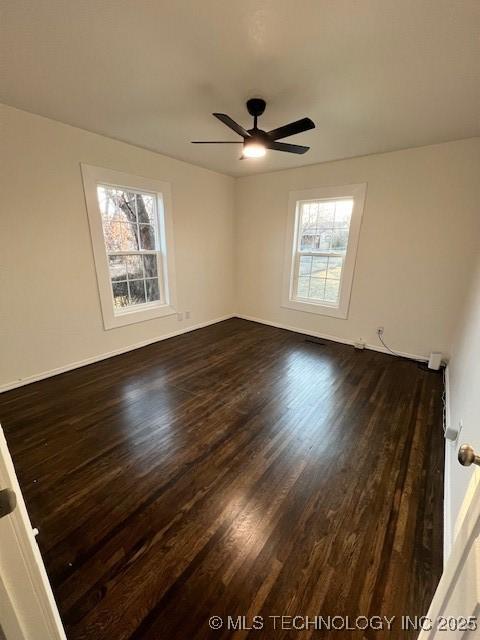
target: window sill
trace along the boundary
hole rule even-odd
[[[104,317],[104,327],[106,330],[137,323],[161,317],[171,316],[176,314],[176,310],[170,305],[157,305],[142,309],[135,309],[122,311],[116,314],[113,313],[107,317]]]
[[[345,309],[340,306],[336,307],[314,303],[302,302],[294,300],[289,300],[282,303],[282,307],[298,311],[333,317],[341,319],[346,319],[348,316],[348,309]]]

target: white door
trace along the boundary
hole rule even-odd
[[[426,618],[423,623],[423,630],[419,636],[419,640],[437,640],[441,639],[456,640],[462,638],[469,640],[480,638],[480,469],[475,466],[475,472],[471,480],[456,526],[455,539],[443,573]]]
[[[15,493],[17,503],[11,514],[0,517],[0,638],[4,637],[8,640],[67,640],[64,631],[27,512],[1,426],[0,427],[0,490],[9,489]]]

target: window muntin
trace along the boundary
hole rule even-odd
[[[115,314],[158,305],[165,304],[165,298],[162,273],[162,255],[160,238],[161,231],[157,207],[157,194],[104,184],[97,184],[97,195],[107,256],[114,309]]]
[[[296,225],[294,267],[292,287],[292,300],[330,306],[338,308],[340,301],[341,287],[349,236],[354,200],[347,197],[345,198],[325,199],[298,201],[296,208]]]

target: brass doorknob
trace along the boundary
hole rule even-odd
[[[472,446],[468,444],[464,444],[460,446],[458,453],[458,461],[464,466],[469,466],[473,464],[480,466],[480,456],[476,454]]]

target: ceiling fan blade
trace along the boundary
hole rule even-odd
[[[247,130],[237,123],[231,118],[228,115],[220,113],[212,113],[217,118],[227,126],[234,131],[244,138],[249,138],[250,136]]]
[[[272,140],[276,140],[290,136],[315,128],[314,122],[309,118],[304,118],[297,121],[291,123],[270,131],[266,133]]]
[[[272,142],[267,145],[267,148],[280,151],[298,154],[303,154],[307,152],[311,147],[301,145],[297,145],[286,143],[272,141]]]
[[[243,141],[191,141],[192,144],[243,144]]]

